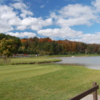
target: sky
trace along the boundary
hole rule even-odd
[[[99,43],[100,45],[100,0],[0,0],[0,33],[8,34],[14,36],[21,38],[27,38],[36,37],[41,38],[48,37],[54,40],[65,40],[65,39],[73,41],[78,41],[86,43]]]

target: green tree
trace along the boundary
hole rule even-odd
[[[4,63],[7,63],[5,64],[9,63],[9,62],[8,58],[16,51],[16,47],[15,42],[13,39],[7,39],[9,40],[5,39],[1,39],[3,40],[0,40],[0,54],[3,58],[4,59]]]

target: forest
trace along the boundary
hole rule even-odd
[[[31,54],[46,55],[60,55],[75,54],[100,54],[100,44],[89,44],[81,42],[66,40],[68,39],[62,40],[53,40],[48,37],[44,38],[33,37],[29,38],[25,38],[21,39],[17,37],[3,34],[4,33],[0,33],[0,41],[5,38],[6,40],[11,39],[13,39],[15,42],[16,47],[15,54]]]

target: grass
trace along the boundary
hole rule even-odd
[[[98,70],[89,69],[84,67],[78,66],[59,65],[41,64],[36,64],[32,65],[10,65],[0,66],[0,100],[67,100],[80,93],[92,87],[92,83],[96,81],[99,85],[100,83],[100,71]],[[99,92],[100,95],[100,89],[98,92]]]
[[[10,64],[14,64],[13,63],[15,64],[20,63],[42,63],[51,62],[62,61],[59,59],[53,59],[49,57],[39,56],[41,57],[30,57],[16,58],[11,58]],[[1,64],[3,60],[1,58],[0,60]]]

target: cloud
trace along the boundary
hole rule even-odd
[[[0,33],[9,32],[7,31],[12,31],[13,29],[14,28],[10,26],[7,22],[0,20]]]
[[[11,26],[15,26],[16,27],[20,25],[21,21],[22,20],[18,17],[15,17],[11,19],[10,18],[8,22]]]
[[[36,31],[41,29],[42,27],[52,25],[52,23],[53,23],[51,18],[49,18],[45,20],[44,20],[41,18],[28,17],[26,18],[25,18],[21,21],[20,26],[17,27],[17,29],[22,30],[28,29],[35,30],[36,30]]]
[[[64,7],[60,10],[57,12],[61,13],[59,14],[65,18],[71,18],[69,17],[73,18],[82,16],[90,14],[88,15],[92,15],[93,11],[92,13],[91,7],[87,6],[84,6],[80,4],[69,4],[69,5]],[[88,13],[88,11],[89,11],[89,12]]]
[[[92,2],[92,5],[95,7],[96,11],[96,12],[100,12],[100,0],[96,0]]]
[[[18,17],[16,15],[18,14],[12,10],[14,9],[12,9],[12,8],[5,5],[0,5],[0,19],[6,21],[7,21],[16,17]]]
[[[100,43],[100,32],[98,32],[94,34],[89,33],[85,34],[84,35],[82,31],[77,31],[70,29],[72,28],[67,27],[65,28],[58,29],[60,28],[53,29],[50,29],[40,30],[39,29],[38,34],[46,36],[51,38],[54,39],[57,37],[59,37],[63,39],[69,39],[73,41],[78,41],[86,43]]]
[[[21,2],[16,2],[18,3],[10,4],[10,6],[16,9],[20,9],[21,10],[29,8],[25,5],[25,4]]]
[[[29,32],[18,32],[12,33],[14,32],[7,32],[9,33],[5,33],[7,34],[18,37],[22,38],[25,37],[30,38],[31,37],[35,37],[37,35],[35,33]]]
[[[32,16],[34,14],[32,12],[28,10],[28,8],[24,3],[20,2],[12,4],[11,5],[12,9],[13,8],[21,11],[20,17],[25,18],[27,16]]]
[[[54,21],[55,25],[62,27],[61,28],[55,29],[46,29],[38,31],[38,33],[43,35],[52,37],[56,37],[56,36],[61,38],[65,38],[75,41],[79,41],[89,43],[100,43],[100,33],[98,33],[91,34],[85,33],[84,35],[82,31],[78,31],[74,30],[71,28],[72,26],[81,25],[91,25],[98,21],[99,19],[99,13],[97,13],[97,10],[96,10],[98,8],[99,10],[99,8],[98,5],[99,7],[98,3],[100,3],[100,0],[97,0],[91,4],[95,4],[94,5],[94,6],[90,6],[83,5],[79,4],[74,4],[68,5],[64,7],[57,11],[52,12],[50,15],[50,16],[55,22]],[[96,9],[95,9],[94,7],[95,5],[96,8]]]
[[[60,28],[53,29],[49,29],[39,30],[38,33],[39,34],[46,36],[48,36],[52,38],[60,37],[61,38],[79,38],[82,34],[82,32],[80,31],[76,31],[71,29],[71,28],[68,27],[64,28],[66,27],[60,29]]]
[[[40,8],[44,8],[45,6],[46,5],[41,5]]]
[[[21,26],[21,25],[16,28],[18,30],[24,30],[28,29],[25,25]]]
[[[52,38],[61,37],[59,38],[65,39],[66,39],[66,38],[71,40],[74,41],[79,41],[87,43],[100,43],[100,32],[92,34],[90,33],[85,33],[84,35],[82,31],[77,31],[72,29],[71,26],[80,25],[91,25],[98,20],[98,14],[93,6],[84,6],[80,4],[74,4],[72,5],[68,5],[57,11],[51,13],[50,16],[54,21],[55,25],[59,26],[62,28],[48,29],[43,29],[38,31],[38,34],[45,35],[43,36],[48,36]],[[98,8],[97,4],[96,6],[97,3],[98,2],[100,3],[100,0],[98,1],[98,0],[93,4],[95,4],[95,8],[96,7]]]
[[[16,14],[17,13],[13,12],[12,8],[5,5],[0,5],[0,32],[4,33],[2,32],[12,31],[13,29],[13,28],[10,24],[9,22],[8,24],[8,21],[14,18],[16,18]]]
[[[57,38],[74,40],[81,41],[89,43],[90,42],[100,43],[100,32],[97,32],[93,34],[89,33],[87,33],[83,34],[83,32],[79,30],[75,30],[71,28],[78,25],[92,25],[98,21],[99,23],[99,16],[100,10],[99,12],[100,6],[100,0],[93,1],[90,6],[86,5],[78,4],[70,4],[61,8],[61,9],[51,12],[50,15],[47,16],[47,18],[41,17],[34,17],[34,12],[30,11],[28,6],[26,4],[19,0],[13,0],[17,2],[12,4],[6,5],[0,5],[0,33],[4,33],[4,32],[11,35],[19,37],[32,37],[36,36],[37,33],[39,34],[45,36],[52,38]],[[31,32],[17,32],[13,33],[12,31],[27,31],[27,29],[30,30],[30,31]],[[40,8],[46,7],[45,6],[45,5],[41,5]],[[36,32],[36,33],[32,33],[31,31],[34,31]],[[57,28],[58,27],[60,28]]]
[[[3,32],[1,33],[11,31],[15,29],[18,30],[24,30],[28,29],[32,30],[36,30],[36,31],[41,29],[42,28],[46,26],[52,25],[53,21],[52,22],[52,18],[43,19],[42,17],[36,18],[37,17],[32,17],[33,14],[34,13],[29,11],[27,6],[23,3],[21,2],[16,2],[18,3],[10,4],[10,6],[4,5],[0,5],[0,28],[1,28],[0,32]]]
[[[68,26],[71,27],[69,26],[80,25],[91,25],[93,20],[94,21],[95,21],[97,17],[94,13],[94,12],[90,6],[84,6],[80,4],[72,4],[74,5],[69,5],[64,7],[58,11],[56,12],[52,12],[51,14],[51,18],[57,19],[56,20],[56,24],[62,27],[63,27],[66,26],[64,27]]]
[[[96,0],[92,2],[94,12],[97,16],[98,17],[96,21],[98,23],[100,23],[100,0]]]
[[[94,34],[87,33],[89,34],[83,34],[81,38],[77,39],[74,39],[74,41],[78,41],[88,43],[96,43],[100,44],[100,32],[98,32]],[[73,39],[72,38],[72,40],[73,40]]]

